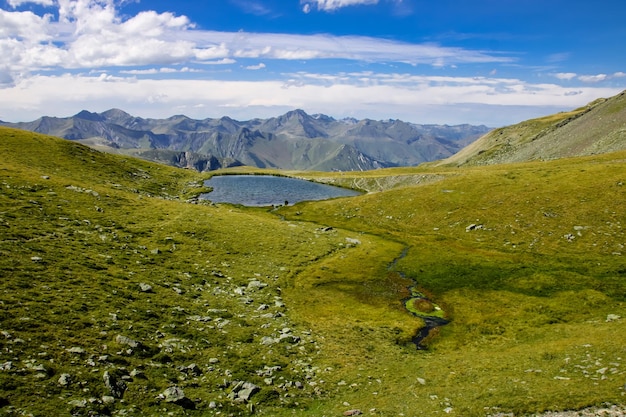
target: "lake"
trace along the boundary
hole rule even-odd
[[[223,202],[248,206],[273,206],[297,203],[303,201],[321,200],[340,197],[356,196],[363,193],[357,191],[309,181],[292,178],[264,175],[225,175],[221,176],[215,176],[205,182],[205,185],[214,188],[210,193],[203,194],[199,197],[217,203]]]

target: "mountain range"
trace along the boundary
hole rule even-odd
[[[74,140],[105,151],[127,154],[176,166],[205,171],[231,166],[246,165],[264,168],[330,171],[335,170],[347,171],[364,170],[396,166],[410,166],[451,156],[490,130],[487,126],[459,125],[423,125],[394,120],[383,121],[348,119],[337,120],[322,114],[310,115],[302,110],[295,110],[278,117],[240,121],[229,118],[195,120],[181,114],[164,119],[147,119],[133,116],[119,109],[112,109],[101,113],[94,113],[84,110],[71,117],[61,118],[45,116],[31,122],[12,123],[0,122],[3,125]]]

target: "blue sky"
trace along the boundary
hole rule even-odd
[[[0,120],[27,121],[46,115],[65,117],[84,109],[98,112],[117,107],[139,117],[168,117],[177,113],[197,118],[229,116],[241,120],[276,116],[297,108],[338,118],[399,119],[416,123],[481,124],[496,127],[581,106],[597,98],[613,96],[626,88],[626,3],[622,0],[247,0],[168,1],[154,0],[0,0]]]

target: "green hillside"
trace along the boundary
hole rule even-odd
[[[205,176],[123,156],[101,153],[76,143],[0,127],[0,350],[0,415],[261,415],[338,416],[352,410],[375,416],[455,415],[460,416],[519,415],[624,403],[626,358],[626,286],[625,249],[626,153],[479,168],[404,168],[355,173],[291,173],[373,191],[360,197],[299,204],[275,210],[195,202]],[[417,350],[410,340],[424,323],[404,309],[412,284],[429,296],[432,305],[440,306],[451,323],[430,334],[427,350]]]
[[[535,119],[528,120],[517,124],[493,130],[454,155],[436,163],[440,165],[463,166],[471,166],[523,162],[535,160],[547,160],[567,157],[584,156],[626,150],[626,90],[618,95],[605,99],[598,99],[584,106],[569,112],[563,112]]]

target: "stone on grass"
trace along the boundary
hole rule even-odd
[[[120,379],[115,375],[111,374],[107,371],[104,371],[103,378],[105,386],[114,398],[122,398],[127,388],[126,384]]]
[[[616,321],[620,319],[622,317],[616,314],[608,314],[606,320],[606,322],[611,322]]]
[[[172,386],[172,387],[167,388],[160,396],[167,402],[175,403],[182,400],[186,398],[184,392],[180,387],[176,386]]]
[[[140,343],[132,339],[122,335],[118,335],[115,337],[115,341],[120,344],[129,346],[132,348],[136,348],[140,346]]]
[[[71,375],[66,373],[62,373],[58,380],[59,385],[63,386],[67,386],[70,385],[71,381]]]

